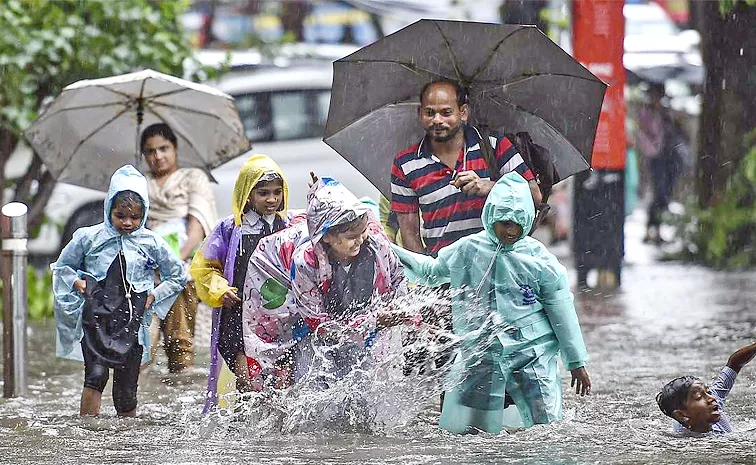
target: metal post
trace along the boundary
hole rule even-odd
[[[3,297],[3,313],[4,397],[24,396],[27,388],[26,369],[27,336],[26,332],[27,292],[27,206],[22,203],[12,202],[3,206],[1,211],[0,228],[2,235],[2,244],[0,274],[4,286]]]

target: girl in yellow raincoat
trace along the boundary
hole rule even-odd
[[[218,380],[221,368],[220,355],[236,376],[236,388],[242,393],[251,389],[244,347],[241,318],[242,291],[249,259],[260,239],[286,227],[289,220],[287,211],[288,197],[288,184],[279,166],[269,156],[257,154],[251,156],[242,166],[235,185],[232,202],[233,213],[218,224],[195,255],[189,271],[195,282],[199,298],[213,309],[210,370],[208,380],[208,391],[204,412],[209,411],[218,402]]]

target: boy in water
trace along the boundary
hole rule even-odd
[[[439,425],[450,432],[468,433],[480,430],[495,434],[502,430],[505,391],[511,395],[526,427],[558,420],[562,417],[562,391],[557,361],[560,351],[565,366],[571,373],[576,393],[584,395],[590,391],[591,382],[585,367],[588,358],[565,269],[540,241],[528,236],[535,218],[535,209],[528,181],[515,172],[502,176],[493,187],[485,202],[482,215],[484,231],[466,237],[439,250],[437,259],[417,254],[395,247],[408,277],[417,283],[437,286],[449,282],[453,290],[452,317],[454,332],[459,338],[457,353],[448,382],[452,388],[446,392]]]
[[[726,365],[720,372],[716,380],[709,387],[698,378],[693,376],[687,376],[676,378],[665,385],[656,397],[657,404],[664,414],[676,420],[675,432],[685,432],[722,434],[732,432],[732,428],[725,413],[725,401],[741,369],[756,356],[756,342],[736,350],[730,357]]]
[[[164,318],[186,283],[183,266],[162,237],[144,227],[149,209],[147,181],[134,167],[127,165],[117,170],[112,177],[104,208],[106,221],[96,225],[78,229],[51,267],[53,271],[54,308],[57,325],[57,353],[59,357],[85,361],[84,386],[81,397],[80,415],[99,415],[102,392],[108,382],[109,369],[113,369],[113,401],[118,416],[136,416],[137,388],[140,364],[148,361],[150,354],[149,326],[153,315]],[[155,271],[160,273],[160,285],[155,285]]]

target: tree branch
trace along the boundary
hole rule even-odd
[[[28,231],[35,231],[41,224],[44,218],[44,210],[51,196],[56,183],[56,182],[49,171],[45,171],[39,183],[39,188],[29,204],[28,225]]]
[[[38,181],[40,176],[42,173],[42,162],[40,158],[35,152],[32,157],[31,163],[26,172],[21,179],[18,180],[16,190],[14,196],[14,201],[27,203],[31,190],[34,181]]]

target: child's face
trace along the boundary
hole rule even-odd
[[[128,201],[114,204],[111,210],[110,219],[113,226],[119,233],[124,235],[129,234],[138,229],[141,224],[143,216],[143,208],[141,204],[137,202],[129,202]]]
[[[697,381],[691,385],[685,400],[685,408],[675,412],[678,416],[678,420],[690,430],[700,432],[706,432],[710,430],[712,424],[718,422],[721,417],[721,412],[715,397],[710,390],[708,386],[701,382]]]
[[[494,223],[494,231],[500,242],[504,245],[513,245],[520,237],[522,235],[523,229],[520,225],[512,221],[499,221]]]
[[[261,215],[271,215],[276,213],[279,209],[283,200],[283,184],[281,179],[276,180],[260,182],[254,187],[250,196],[248,203],[249,208]]]
[[[322,240],[330,246],[328,252],[331,257],[339,261],[347,261],[356,257],[360,254],[361,247],[367,238],[368,234],[368,223],[366,215],[363,220],[359,221],[356,226],[342,233],[337,234],[327,233]]]

